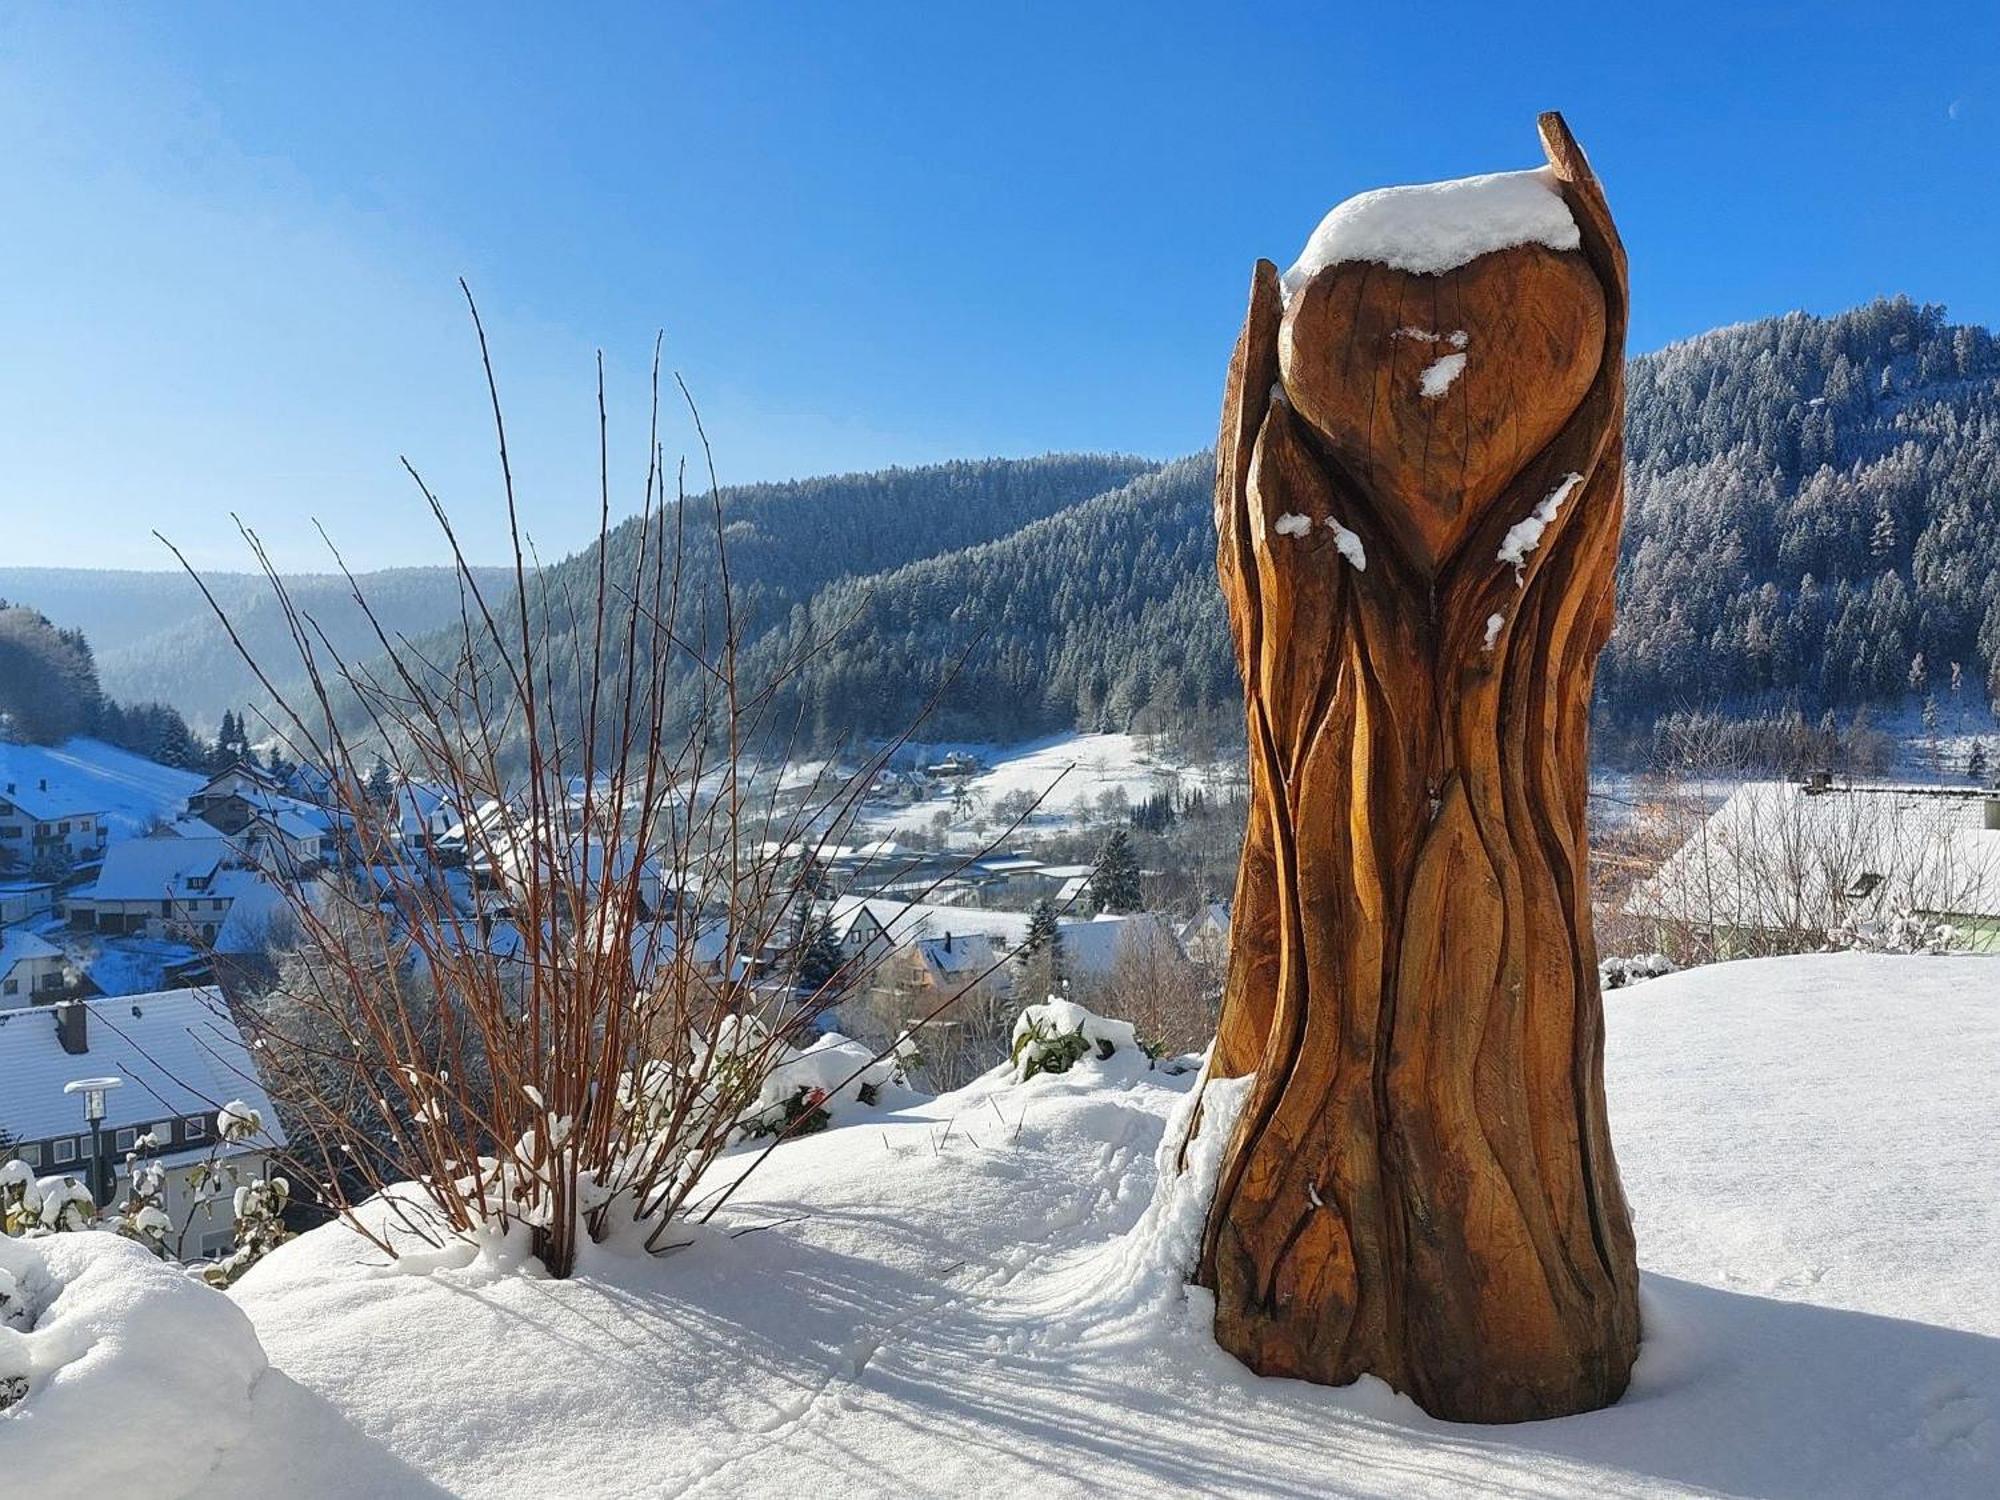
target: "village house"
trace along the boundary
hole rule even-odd
[[[50,880],[29,878],[0,878],[0,926],[26,922],[36,917],[48,915],[55,910],[56,883]]]
[[[1014,959],[1027,941],[1032,916],[1023,912],[902,902],[883,898],[841,897],[827,905],[825,912],[849,970],[875,990],[906,989],[945,994],[973,983],[980,993],[1007,994],[1012,988]],[[1151,914],[1089,918],[1060,918],[1057,925],[1065,976],[1086,986],[1110,979],[1121,952],[1133,941],[1159,941],[1180,952],[1172,929]]]
[[[58,782],[53,789],[47,776],[28,781],[10,779],[0,782],[0,863],[26,871],[53,861],[67,865],[91,860],[103,853],[108,837],[104,813]]]
[[[92,1137],[77,1096],[63,1092],[65,1083],[89,1077],[116,1076],[122,1085],[107,1092],[100,1138],[110,1202],[124,1198],[129,1184],[124,1159],[151,1137],[151,1159],[165,1168],[164,1208],[177,1227],[168,1249],[189,1260],[226,1254],[233,1240],[229,1193],[208,1207],[190,1177],[213,1154],[248,1176],[260,1175],[285,1138],[239,1026],[216,989],[187,989],[0,1011],[0,1129],[14,1142],[7,1153],[43,1176],[65,1176],[88,1185]],[[217,1113],[234,1101],[258,1111],[264,1129],[249,1140],[222,1142]]]
[[[338,846],[333,821],[323,809],[285,794],[267,774],[240,763],[212,777],[187,799],[186,816],[235,839],[251,861],[287,879],[296,879],[337,858]]]
[[[34,1003],[46,1003],[63,996],[71,985],[63,950],[20,926],[0,926],[0,1011]]]
[[[1953,944],[1984,952],[2000,949],[2000,790],[1875,783],[1838,783],[1821,773],[1801,782],[1760,781],[1742,784],[1629,898],[1626,911],[1651,923],[1653,947],[1667,947],[1690,932],[1711,940],[1719,953],[1735,956],[1815,946],[1842,930],[1867,935],[1903,918],[1952,929]]]
[[[1189,959],[1210,967],[1220,967],[1228,958],[1230,931],[1230,906],[1228,902],[1207,902],[1200,912],[1183,926],[1179,934],[1182,947]]]
[[[64,905],[71,927],[111,936],[140,935],[156,939],[212,944],[221,932],[233,903],[247,894],[260,898],[268,882],[244,867],[245,858],[234,842],[219,835],[187,836],[170,830],[113,844],[95,883],[70,893]]]

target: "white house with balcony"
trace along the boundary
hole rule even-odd
[[[229,1193],[207,1203],[192,1177],[212,1157],[235,1166],[246,1178],[264,1174],[284,1135],[238,1023],[218,990],[206,987],[0,1011],[0,1128],[14,1143],[5,1154],[21,1160],[41,1177],[66,1176],[88,1185],[93,1141],[79,1095],[64,1093],[65,1084],[91,1077],[116,1076],[122,1085],[106,1093],[99,1138],[113,1204],[127,1193],[125,1158],[151,1137],[150,1158],[165,1169],[164,1207],[176,1226],[167,1246],[186,1260],[204,1259],[226,1253],[234,1241]],[[217,1117],[222,1108],[237,1101],[258,1112],[264,1128],[247,1140],[221,1141]]]
[[[44,775],[32,779],[0,779],[0,860],[25,870],[54,858],[69,863],[92,860],[103,852],[108,838],[104,809],[94,806],[74,788]]]
[[[44,1002],[62,996],[69,984],[68,968],[63,951],[24,927],[0,927],[0,1010]]]

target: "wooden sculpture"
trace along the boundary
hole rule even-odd
[[[1217,1340],[1258,1372],[1339,1384],[1371,1372],[1445,1419],[1516,1422],[1600,1407],[1624,1391],[1640,1334],[1632,1233],[1605,1123],[1601,1009],[1589,903],[1585,809],[1589,712],[1596,658],[1610,631],[1621,510],[1626,260],[1598,183],[1559,114],[1540,119],[1547,170],[1364,196],[1334,212],[1287,279],[1261,260],[1229,373],[1217,457],[1218,566],[1246,690],[1252,803],[1232,922],[1233,948],[1212,1076],[1257,1075],[1224,1157],[1197,1278],[1215,1291]]]

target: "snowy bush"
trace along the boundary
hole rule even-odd
[[[788,1138],[826,1128],[838,1111],[881,1103],[885,1089],[906,1085],[905,1063],[915,1049],[903,1040],[883,1055],[838,1033],[824,1033],[803,1050],[773,1035],[755,1017],[727,1017],[712,1046],[699,1048],[692,1078],[659,1064],[636,1081],[630,1074],[621,1081],[644,1135],[678,1128],[672,1109],[692,1085],[700,1101],[706,1129],[720,1122],[732,1142],[774,1136]]]
[[[1599,968],[1601,989],[1608,991],[1675,972],[1677,967],[1664,953],[1654,952],[1627,957],[1610,956],[1601,960]]]
[[[9,1495],[177,1495],[194,1492],[221,1452],[238,1443],[251,1427],[251,1388],[266,1368],[265,1353],[243,1310],[140,1245],[110,1233],[78,1231],[28,1239],[0,1237],[0,1406],[12,1408],[0,1417],[0,1490]]]
[[[1835,950],[1915,954],[1919,953],[1938,954],[1969,946],[1968,936],[1949,923],[1932,919],[1905,908],[1900,908],[1881,918],[1854,919],[1828,933],[1828,945]]]
[[[275,1175],[253,1176],[222,1150],[254,1139],[265,1130],[260,1112],[234,1099],[218,1111],[219,1130],[207,1157],[188,1171],[192,1202],[184,1222],[176,1224],[165,1208],[165,1167],[150,1156],[158,1144],[150,1133],[140,1137],[125,1159],[128,1190],[123,1202],[100,1211],[86,1185],[71,1175],[40,1178],[19,1159],[0,1163],[0,1230],[8,1237],[27,1238],[102,1229],[139,1244],[161,1260],[177,1258],[196,1217],[214,1221],[218,1204],[227,1202],[236,1246],[225,1259],[199,1268],[199,1274],[216,1286],[228,1285],[265,1254],[292,1236],[281,1219],[291,1191],[285,1178]]]
[[[1052,996],[1047,1002],[1026,1007],[1016,1021],[1012,1034],[1011,1065],[1015,1082],[1024,1082],[1040,1073],[1063,1073],[1087,1058],[1105,1062],[1123,1050],[1128,1056],[1145,1055],[1131,1023],[1105,1018],[1072,1001]]]

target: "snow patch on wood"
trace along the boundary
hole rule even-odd
[[[1430,400],[1441,399],[1465,368],[1468,356],[1462,352],[1445,355],[1427,366],[1421,374],[1420,390],[1423,397]]]
[[[1571,471],[1528,515],[1509,528],[1497,552],[1497,561],[1515,567],[1518,582],[1528,557],[1537,548],[1544,533],[1576,487],[1582,483],[1583,475]]]
[[[1359,535],[1329,516],[1325,524],[1333,531],[1337,551],[1359,572],[1365,572],[1367,564],[1365,547]]]

